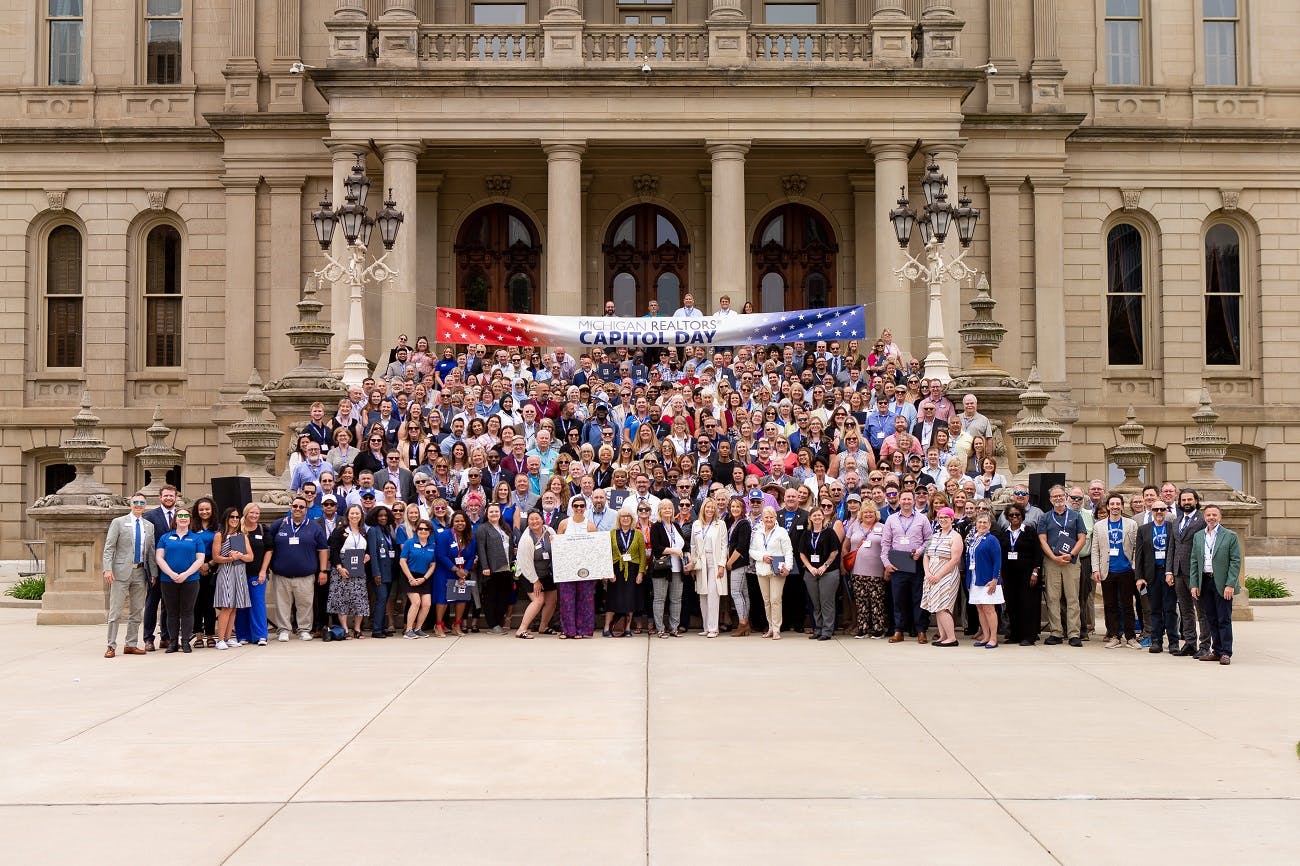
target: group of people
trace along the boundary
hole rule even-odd
[[[1232,654],[1231,604],[1240,587],[1241,541],[1191,489],[1148,487],[1130,503],[1098,482],[1054,489],[1041,508],[1001,473],[992,426],[971,394],[955,397],[898,348],[887,329],[865,354],[856,341],[637,351],[592,349],[575,358],[562,349],[446,347],[436,356],[426,339],[400,338],[378,376],[348,390],[332,414],[316,403],[296,440],[284,477],[294,496],[288,515],[267,525],[256,503],[221,511],[206,496],[185,507],[167,486],[153,508],[142,493],[108,529],[103,571],[111,586],[107,656],[115,656],[120,621],[128,619],[125,654],[221,649],[278,639],[440,638],[478,632],[577,639],[651,634],[667,640],[695,628],[705,637],[804,634],[827,641],[836,634],[956,647],[960,626],[980,649],[1036,643],[1046,611],[1046,644],[1079,646],[1093,634],[1093,592],[1102,589],[1106,646],[1145,648],[1229,664]],[[599,580],[557,572],[555,550],[568,536],[607,535],[613,577]],[[267,589],[273,590],[274,617],[268,622]]]

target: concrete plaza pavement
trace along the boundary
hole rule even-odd
[[[396,863],[429,856],[448,863],[611,864],[849,863],[1076,864],[1142,860],[1240,866],[1294,862],[1300,843],[1300,607],[1258,607],[1254,622],[1236,624],[1237,653],[1231,668],[1089,643],[1082,647],[933,648],[909,642],[733,639],[519,640],[482,634],[461,639],[287,644],[104,660],[101,627],[36,627],[32,610],[0,610],[0,834],[11,862],[86,863],[180,858],[190,864]]]

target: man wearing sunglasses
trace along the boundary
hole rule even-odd
[[[1177,614],[1177,596],[1173,574],[1167,571],[1172,534],[1167,523],[1168,507],[1164,501],[1157,499],[1146,508],[1151,521],[1137,527],[1135,564],[1136,586],[1140,594],[1144,590],[1149,601],[1150,619],[1149,630],[1150,642],[1148,653],[1155,654],[1163,653],[1163,642],[1167,635],[1170,654],[1179,652],[1179,626]]]
[[[279,642],[287,642],[294,623],[294,606],[300,640],[310,640],[314,603],[314,587],[327,583],[329,546],[321,523],[307,518],[308,501],[300,495],[293,498],[289,514],[270,526],[272,544],[261,563],[260,576],[264,578],[269,570],[275,574],[275,605]]]
[[[144,517],[147,500],[141,491],[130,498],[131,513],[115,518],[109,525],[103,555],[103,577],[109,588],[108,635],[104,658],[113,658],[116,654],[117,640],[124,604],[127,608],[127,630],[124,642],[124,655],[144,655],[147,651],[137,644],[143,617],[148,589],[156,580],[153,567],[155,540],[153,524]]]

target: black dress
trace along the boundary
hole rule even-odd
[[[605,610],[621,615],[631,613],[636,609],[638,587],[636,580],[640,572],[640,566],[635,558],[630,562],[623,562],[621,556],[633,550],[640,535],[639,531],[635,528],[626,535],[618,529],[613,530],[614,544],[619,554],[614,559],[614,580],[607,585]]]

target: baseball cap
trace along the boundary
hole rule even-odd
[[[371,489],[360,490],[359,495],[362,500],[368,498],[372,499],[377,498],[376,490]]]
[[[335,495],[331,494],[326,494],[321,497],[321,503],[332,502],[337,504],[337,499]]]
[[[759,490],[756,489],[751,491],[748,495],[748,499],[752,502],[759,501],[763,501],[763,493]]]
[[[846,498],[846,502],[855,501],[860,502],[862,501],[861,496],[857,493],[850,493]]]

